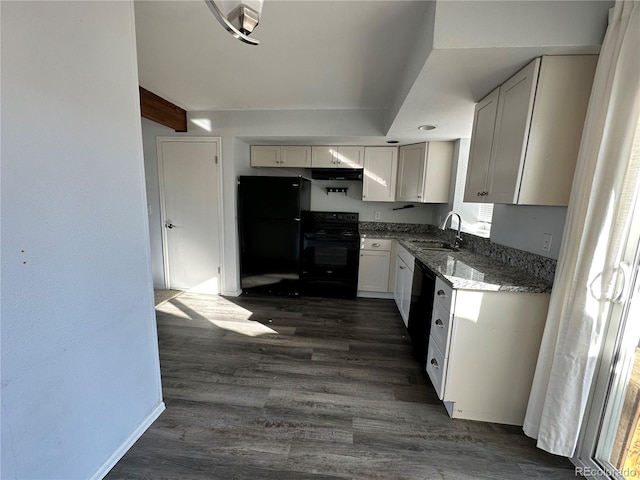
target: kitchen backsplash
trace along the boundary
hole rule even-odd
[[[553,282],[557,263],[556,260],[494,243],[488,239],[464,233],[460,233],[463,239],[461,247],[494,259],[501,262],[521,269],[546,280]],[[404,234],[427,235],[441,238],[449,243],[454,243],[456,230],[448,229],[444,232],[434,225],[378,222],[360,222],[360,229],[372,232],[380,232]]]

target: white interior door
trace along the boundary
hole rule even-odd
[[[221,199],[219,153],[219,138],[173,138],[157,138],[162,219],[163,225],[163,244],[165,267],[165,279],[167,288],[196,291],[204,293],[218,294],[220,290],[221,229],[220,224]]]

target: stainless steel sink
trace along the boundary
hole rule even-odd
[[[428,250],[447,251],[456,251],[457,249],[453,246],[447,243],[438,241],[412,241],[411,243],[416,247]]]

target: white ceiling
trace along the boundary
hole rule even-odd
[[[142,0],[135,3],[136,27],[140,85],[190,111],[297,110],[360,110],[378,119],[385,137],[361,138],[359,143],[374,143],[393,138],[402,142],[425,140],[452,139],[470,136],[474,103],[536,56],[543,54],[596,53],[606,25],[606,12],[612,2],[585,1],[443,1],[359,0],[355,1],[265,0],[260,23],[252,35],[262,43],[258,46],[246,45],[231,37],[217,22],[203,0],[156,1]],[[415,128],[422,123],[434,123],[439,127],[426,135]],[[336,142],[354,140],[335,138]]]

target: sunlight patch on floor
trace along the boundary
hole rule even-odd
[[[195,322],[199,321],[201,322],[205,321],[218,328],[231,332],[250,337],[278,334],[279,332],[260,322],[252,319],[254,313],[222,297],[215,295],[215,308],[211,309],[211,302],[204,303],[208,307],[200,309],[193,303],[187,305],[177,295],[165,301],[159,306],[158,310],[178,318]],[[189,291],[187,295],[193,292]]]

